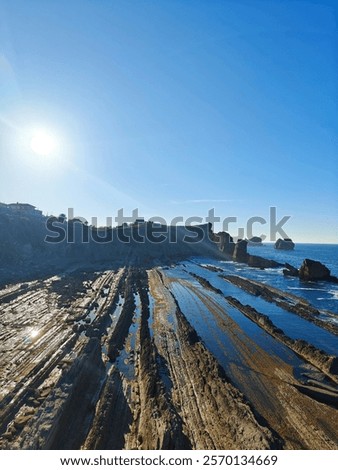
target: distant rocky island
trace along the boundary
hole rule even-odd
[[[263,241],[261,237],[255,236],[253,237],[251,237],[248,241],[248,245],[255,246],[263,246],[262,240]]]
[[[275,249],[282,250],[293,250],[295,247],[295,245],[291,238],[287,238],[283,239],[279,238],[276,242],[275,245]]]

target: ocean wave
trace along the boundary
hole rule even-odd
[[[331,294],[333,299],[338,300],[338,290],[329,290],[328,293]]]
[[[329,292],[331,291],[326,291],[326,289],[317,288],[307,287],[289,287],[290,290],[301,290],[312,291],[316,291]]]

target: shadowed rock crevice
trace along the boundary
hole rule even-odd
[[[118,370],[114,369],[108,377],[102,392],[101,398],[97,407],[94,421],[92,425],[83,447],[85,449],[95,449],[104,450],[106,449],[119,450],[124,448],[126,444],[125,437],[128,433],[133,420],[133,415],[125,395],[121,376]]]

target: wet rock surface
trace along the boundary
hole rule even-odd
[[[303,340],[295,340],[289,337],[280,329],[276,327],[268,316],[259,312],[254,308],[248,305],[244,305],[239,301],[232,297],[227,297],[227,300],[247,316],[253,321],[261,326],[267,332],[285,344],[291,349],[329,376],[334,382],[338,383],[338,357],[329,355]],[[337,393],[337,399],[338,397],[338,391]]]
[[[270,302],[275,304],[290,312],[294,313],[307,320],[327,330],[336,335],[338,335],[338,328],[336,324],[323,321],[319,318],[320,314],[319,310],[310,305],[305,299],[282,291],[266,284],[251,280],[238,276],[226,275],[221,277],[255,296],[259,296]]]
[[[281,359],[264,351],[229,317],[221,291],[208,280],[186,268],[183,277],[174,280],[172,267],[143,269],[138,267],[126,266],[112,270],[90,271],[86,270],[10,285],[0,290],[0,449],[213,449],[338,448],[338,439],[336,426],[337,412],[332,408],[337,390],[332,386],[332,391],[318,376],[310,382],[298,382],[288,365]],[[260,328],[295,351],[310,365],[314,364],[333,380],[337,374],[337,361],[301,340],[293,342],[258,312],[229,298],[227,305],[235,305],[242,314],[250,316]],[[189,321],[181,298],[173,288],[176,284],[186,291],[198,316],[201,301],[222,332],[227,332],[231,341],[218,345],[226,358],[236,351],[236,361],[226,360],[223,365],[197,331],[193,321]],[[273,296],[269,290],[262,294],[259,286],[250,285],[260,295]],[[211,264],[205,271],[216,275],[220,270]]]
[[[308,402],[310,394],[300,393],[297,386],[314,387],[321,395],[332,394],[335,401],[338,392],[338,388],[330,379],[306,361],[300,366],[303,372],[296,372],[290,365],[299,362],[294,353],[290,364],[289,359],[292,350],[288,344],[284,346],[290,353],[280,351],[282,343],[270,335],[259,323],[253,322],[261,332],[254,333],[254,329],[237,316],[244,313],[215,290],[212,279],[216,281],[214,277],[210,277],[209,287],[204,290],[200,275],[191,277],[186,276],[182,279],[179,268],[176,276],[172,273],[168,286],[182,304],[182,311],[190,317],[196,324],[204,344],[214,353],[222,365],[227,376],[236,386],[248,398],[258,420],[262,419],[281,441],[283,448],[337,448],[336,426],[331,419],[337,414],[332,408],[332,397],[324,402],[312,396],[312,401]],[[220,345],[224,345],[224,349],[220,351]]]

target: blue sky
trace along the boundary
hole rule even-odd
[[[205,216],[211,207],[221,219],[230,216],[238,217],[233,233],[252,216],[268,217],[270,205],[277,207],[277,217],[292,216],[284,228],[295,241],[338,243],[337,152],[338,55],[337,10],[333,1],[185,1],[41,0],[0,0],[0,202],[29,201],[45,212],[58,214],[73,206],[76,215],[97,216],[101,222],[123,207],[128,215],[138,206],[141,217],[162,216],[169,221],[176,216]],[[48,130],[58,140],[58,149],[48,157],[37,156],[30,147],[29,134],[36,127]]]

